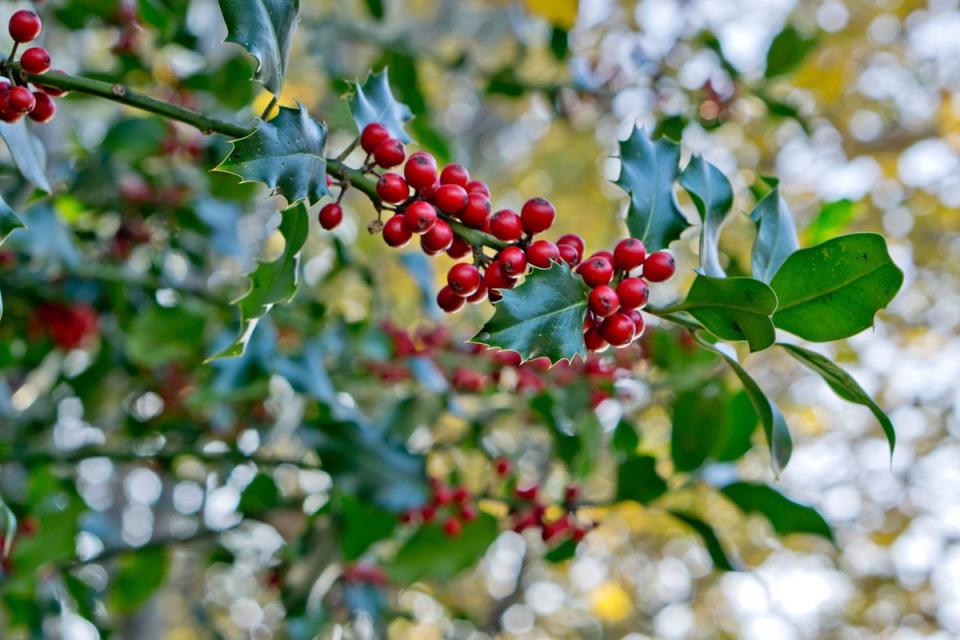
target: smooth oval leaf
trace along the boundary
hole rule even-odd
[[[768,178],[765,180],[772,185],[773,189],[761,199],[750,216],[757,228],[757,235],[753,246],[751,258],[753,276],[761,281],[769,283],[782,265],[799,247],[795,222],[787,204],[780,194],[779,183],[776,179]]]
[[[656,460],[652,456],[634,455],[627,458],[618,465],[616,501],[623,501],[629,500],[645,504],[652,502],[667,491],[667,484],[656,470]]]
[[[679,183],[688,193],[693,201],[702,220],[702,227],[700,233],[700,260],[702,273],[714,277],[726,277],[719,260],[719,237],[722,224],[733,203],[733,192],[729,181],[717,167],[706,161],[699,155],[694,155],[679,177]]]
[[[818,42],[816,36],[804,36],[791,25],[787,25],[780,33],[775,36],[767,52],[766,65],[764,74],[767,79],[790,72],[799,66],[803,60]]]
[[[299,9],[299,0],[218,0],[228,30],[227,41],[240,45],[257,60],[258,66],[255,77],[276,96],[280,93],[289,57],[291,45],[296,28]]]
[[[0,199],[0,246],[4,242],[9,235],[15,230],[21,228],[26,228],[24,224],[13,210],[1,197]]]
[[[46,154],[42,143],[30,133],[24,120],[14,123],[8,123],[0,122],[0,133],[7,145],[13,161],[23,176],[39,189],[49,193],[51,188],[45,174],[46,166]]]
[[[799,250],[789,257],[770,283],[779,300],[779,306],[772,319],[776,326],[813,342],[826,342],[850,337],[872,326],[875,314],[893,299],[903,282],[903,274],[890,258],[885,241],[879,234],[859,233],[839,237],[813,247]]]
[[[614,182],[631,195],[627,215],[627,223],[631,236],[642,241],[650,252],[666,248],[690,225],[682,213],[677,203],[674,191],[674,183],[677,178],[680,149],[679,144],[664,138],[654,141],[647,137],[643,129],[635,127],[630,136],[619,143],[621,164],[619,176]]]
[[[437,524],[425,524],[400,548],[396,555],[386,567],[390,575],[399,582],[408,584],[424,578],[440,580],[449,580],[465,569],[476,563],[478,557],[482,556],[497,536],[497,520],[488,514],[482,512],[477,519],[471,522],[464,523],[461,533],[457,538],[451,538],[444,534],[441,526]]]
[[[730,559],[724,549],[714,529],[700,518],[689,513],[677,510],[669,510],[670,514],[694,530],[702,539],[715,568],[722,571],[737,571],[738,569]]]
[[[577,277],[566,263],[560,262],[545,270],[536,269],[515,289],[502,291],[503,299],[495,305],[495,313],[471,342],[518,352],[525,360],[546,356],[551,362],[570,359],[576,356],[587,357],[583,337],[583,325],[587,306],[586,291],[581,279]]]
[[[117,571],[111,583],[110,602],[113,608],[122,613],[128,613],[136,610],[149,600],[165,581],[168,569],[168,558],[167,549],[161,545],[135,550],[123,555],[119,561]]]
[[[727,405],[729,400],[722,383],[718,381],[711,381],[700,387],[678,393],[671,407],[672,416],[671,437],[671,455],[676,471],[690,471],[701,466],[713,449],[728,410]]]
[[[404,128],[404,123],[412,119],[413,115],[410,107],[394,98],[389,82],[388,71],[385,67],[381,72],[370,74],[362,84],[356,82],[354,94],[348,98],[348,103],[355,122],[360,133],[368,124],[379,123],[386,127],[391,135],[407,143],[411,139]]]
[[[719,490],[739,508],[746,513],[759,513],[765,516],[779,535],[787,535],[793,533],[808,533],[822,536],[830,541],[834,540],[833,533],[829,525],[820,513],[812,507],[793,501],[768,485],[737,481],[723,487]]]
[[[720,278],[698,275],[690,289],[685,301],[672,309],[686,311],[695,317],[712,333],[721,338],[729,340],[747,340],[751,351],[759,351],[772,345],[775,340],[775,331],[771,316],[777,308],[777,298],[771,288],[758,280],[744,277]]]

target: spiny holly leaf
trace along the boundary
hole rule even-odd
[[[257,61],[258,65],[255,77],[269,90],[275,95],[279,94],[282,87],[291,45],[296,27],[299,8],[299,0],[218,0],[228,30],[227,41],[243,46]]]
[[[704,275],[715,277],[725,277],[725,272],[720,264],[718,244],[722,224],[732,205],[733,193],[730,183],[719,169],[699,156],[695,154],[679,177],[679,183],[690,195],[702,220],[702,228],[700,234],[700,254],[701,270]]]
[[[737,571],[738,569],[729,558],[713,528],[697,516],[678,510],[669,510],[670,514],[694,530],[702,539],[716,569],[723,571]]]
[[[274,304],[291,300],[297,289],[300,252],[307,238],[309,224],[307,208],[301,203],[282,211],[282,219],[279,230],[285,241],[284,253],[274,262],[260,262],[256,270],[250,275],[251,286],[248,292],[235,303],[240,307],[242,332],[236,341],[211,359],[234,357],[242,355],[258,323],[270,310]]]
[[[836,394],[843,399],[869,408],[880,423],[888,440],[891,456],[895,447],[896,437],[894,427],[890,419],[874,400],[868,395],[851,375],[823,355],[795,345],[783,343],[777,343],[780,347],[784,348],[789,354],[810,369],[819,374]]]
[[[0,122],[0,133],[7,145],[12,159],[23,176],[39,189],[49,193],[51,188],[45,175],[46,163],[46,154],[42,143],[30,133],[24,121],[22,120],[16,123],[6,123]]]
[[[326,157],[327,127],[312,118],[303,106],[299,105],[297,109],[281,107],[277,116],[269,121],[261,121],[256,130],[246,137],[232,141],[233,148],[230,154],[215,170],[239,176],[243,182],[262,182],[285,197],[290,204],[306,199],[312,205],[328,192],[326,181]]]
[[[766,396],[755,381],[741,365],[732,349],[727,345],[714,345],[704,339],[699,333],[694,336],[700,346],[718,354],[725,360],[740,380],[762,422],[771,457],[771,463],[775,473],[779,475],[788,462],[792,452],[792,440],[785,420],[777,405]]]
[[[497,535],[497,523],[495,518],[482,512],[476,520],[464,523],[460,535],[454,538],[445,535],[440,524],[425,524],[401,547],[394,558],[386,567],[390,575],[399,582],[408,584],[424,578],[440,580],[449,580],[468,567],[472,566],[486,551]]]
[[[873,325],[875,314],[893,299],[903,282],[903,274],[890,257],[883,236],[871,233],[859,233],[839,237],[813,247],[797,251],[788,258],[771,282],[780,304],[773,318],[776,326],[813,342],[826,342],[850,337]]]
[[[627,223],[631,236],[643,241],[649,251],[664,249],[684,231],[689,225],[676,202],[673,185],[677,177],[680,148],[679,144],[663,138],[653,142],[642,129],[635,127],[630,136],[620,143],[621,170],[615,182],[631,196],[627,216]]]
[[[728,340],[747,340],[751,351],[759,351],[772,345],[775,340],[775,331],[771,316],[777,308],[777,297],[769,287],[758,280],[744,277],[720,278],[698,275],[692,285],[685,302],[673,308],[688,312],[700,321],[711,333]]]
[[[371,73],[363,84],[356,83],[354,94],[348,98],[348,103],[358,129],[361,133],[367,125],[373,123],[379,123],[386,127],[392,136],[404,142],[410,142],[410,137],[406,132],[403,125],[413,117],[411,109],[405,104],[397,100],[393,95],[388,78],[388,71],[385,67],[380,73]]]
[[[19,228],[25,228],[24,224],[17,215],[1,197],[0,200],[0,245],[4,242],[11,232]]]
[[[587,357],[583,337],[583,325],[587,305],[586,292],[583,284],[566,263],[560,262],[545,270],[536,269],[515,289],[502,291],[503,299],[495,305],[495,314],[471,341],[502,349],[516,351],[526,360],[544,356],[553,362],[580,356]]]
[[[829,525],[820,513],[812,507],[794,501],[767,485],[737,481],[720,488],[722,493],[744,512],[749,513],[758,512],[765,516],[780,536],[795,533],[808,533],[822,536],[830,541],[834,540],[833,533]]]
[[[752,273],[754,277],[768,284],[787,258],[798,249],[797,233],[794,220],[787,204],[780,194],[777,180],[772,178],[764,179],[774,188],[760,200],[750,217],[758,228],[752,251]]]

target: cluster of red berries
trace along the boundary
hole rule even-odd
[[[419,509],[402,512],[399,520],[404,524],[424,523],[428,524],[433,522],[439,518],[443,518],[442,531],[449,537],[456,537],[461,534],[464,524],[476,520],[479,514],[469,490],[462,486],[451,487],[436,478],[430,478],[430,499]]]
[[[581,523],[574,513],[581,496],[580,488],[574,484],[567,485],[564,492],[563,513],[558,517],[547,520],[547,507],[540,499],[540,487],[536,483],[515,487],[514,495],[517,502],[511,506],[511,524],[513,531],[520,533],[529,529],[539,529],[544,542],[551,544],[559,543],[566,539],[579,543],[595,525]],[[494,463],[494,468],[498,476],[505,479],[512,474],[512,465],[507,458],[498,458]]]
[[[79,347],[96,336],[99,331],[99,324],[97,312],[92,306],[84,303],[65,304],[50,302],[39,305],[35,308],[30,325],[30,331],[33,336],[48,335],[61,348],[69,350]]]
[[[18,121],[25,115],[37,122],[46,123],[53,119],[57,110],[52,98],[64,95],[65,91],[52,87],[36,87],[33,91],[24,83],[15,83],[3,77],[0,81],[0,120],[10,123]],[[9,22],[9,32],[15,43],[15,48],[20,44],[32,41],[39,35],[42,27],[41,21],[37,14],[28,10],[19,10],[12,15]],[[22,53],[19,60],[21,68],[27,74],[36,75],[45,73],[51,69],[51,54],[43,47],[31,47]]]

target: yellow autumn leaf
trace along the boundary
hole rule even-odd
[[[568,30],[572,28],[575,23],[578,12],[578,0],[527,0],[526,4],[528,11],[544,18],[552,24],[563,29]]]

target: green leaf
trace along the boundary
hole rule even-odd
[[[566,539],[544,555],[544,559],[548,562],[553,563],[559,563],[570,559],[575,556],[578,543],[571,539]]]
[[[630,136],[620,143],[621,170],[615,183],[630,195],[627,223],[631,236],[641,240],[651,252],[666,248],[689,226],[676,201],[673,184],[677,180],[680,145],[667,139],[650,140],[642,129],[635,127]]]
[[[587,357],[583,337],[583,324],[587,306],[586,291],[583,284],[566,263],[560,262],[545,270],[536,269],[515,289],[502,291],[503,299],[495,305],[495,314],[471,341],[494,347],[516,351],[526,360],[544,356],[555,362],[576,356]]]
[[[341,529],[340,542],[345,558],[350,561],[357,559],[365,552],[370,545],[386,538],[391,535],[396,527],[397,518],[394,513],[359,500],[352,496],[345,494],[340,496],[339,503],[340,507]]]
[[[694,337],[702,347],[718,354],[725,360],[740,380],[754,407],[759,416],[764,429],[772,464],[775,474],[779,475],[788,462],[792,451],[792,440],[785,419],[776,404],[767,397],[746,370],[741,366],[732,349],[728,350],[708,342],[698,333]]]
[[[270,310],[274,304],[291,300],[297,291],[300,252],[307,238],[309,225],[308,213],[306,208],[301,202],[283,211],[279,230],[285,241],[285,247],[282,255],[274,262],[259,262],[256,270],[250,275],[251,285],[247,293],[236,301],[241,311],[241,332],[235,342],[210,359],[242,356],[258,323]]]
[[[269,90],[277,96],[282,87],[293,38],[296,28],[299,9],[299,0],[218,0],[228,30],[227,41],[240,45],[257,60],[258,66],[255,77]]]
[[[0,199],[0,246],[4,242],[9,235],[15,230],[21,228],[26,228],[24,224],[17,215],[1,197]]]
[[[550,35],[550,50],[556,60],[563,61],[567,58],[569,51],[569,35],[567,30],[557,26],[553,26]]]
[[[720,462],[736,460],[743,456],[752,446],[752,436],[759,422],[759,418],[748,393],[743,389],[731,396],[728,405],[723,427],[719,430],[710,458]]]
[[[471,522],[464,523],[461,534],[455,538],[451,538],[443,533],[442,528],[439,524],[425,524],[399,549],[396,555],[386,567],[390,575],[398,582],[408,584],[425,578],[443,581],[450,580],[463,570],[475,564],[497,536],[497,521],[489,514],[481,513],[477,519]]]
[[[676,471],[691,471],[701,466],[713,449],[728,410],[728,399],[722,383],[712,380],[701,387],[680,393],[676,397],[672,405],[671,454]]]
[[[384,11],[383,0],[365,0],[365,3],[369,12],[371,16],[379,20],[384,17]]]
[[[779,307],[773,317],[774,325],[813,342],[826,342],[850,337],[873,325],[875,314],[893,299],[903,282],[903,274],[890,258],[883,236],[871,233],[859,233],[839,237],[810,248],[799,250],[789,257],[770,283],[779,300]]]
[[[835,393],[841,398],[853,403],[862,405],[870,409],[880,423],[887,438],[892,456],[896,441],[896,434],[891,420],[873,399],[868,395],[851,375],[826,357],[813,351],[791,344],[777,343],[798,361],[813,371],[819,374]]]
[[[619,464],[617,472],[617,486],[616,501],[630,500],[646,504],[651,502],[667,491],[667,484],[656,471],[656,459],[651,456],[635,455],[628,458]]]
[[[757,228],[757,235],[753,246],[751,259],[753,276],[766,283],[770,282],[780,267],[798,248],[797,234],[794,220],[787,204],[780,194],[777,180],[770,178],[764,179],[774,187],[763,197],[752,212],[751,217]]]
[[[0,494],[0,516],[2,516],[3,524],[2,547],[0,547],[0,557],[5,559],[9,557],[12,549],[17,530],[17,518]]]
[[[833,533],[829,525],[816,509],[791,500],[768,485],[738,481],[722,487],[720,491],[739,508],[746,513],[759,513],[765,516],[779,535],[787,535],[793,533],[807,533],[819,535],[829,540],[834,541]]]
[[[843,232],[857,216],[858,204],[846,198],[823,204],[815,219],[804,229],[804,238],[807,244],[819,244]]]
[[[737,571],[738,569],[729,558],[713,528],[701,519],[691,514],[677,510],[669,510],[670,514],[693,529],[702,539],[715,568],[722,571]]]
[[[279,490],[274,480],[270,475],[261,472],[256,474],[249,484],[244,488],[241,494],[238,509],[243,513],[249,515],[261,514],[267,510],[276,507],[281,498]]]
[[[700,232],[700,258],[702,274],[714,277],[722,277],[726,275],[719,261],[719,237],[722,224],[733,203],[733,192],[729,181],[719,169],[698,155],[694,155],[679,177],[679,183],[690,195],[702,220],[702,228]]]
[[[698,275],[688,293],[686,300],[673,309],[687,311],[703,324],[705,328],[719,337],[728,340],[747,340],[751,351],[763,350],[775,342],[775,331],[771,316],[777,308],[777,297],[769,286],[758,280],[744,277],[720,278]]]
[[[356,83],[354,94],[348,98],[348,103],[358,130],[362,132],[367,125],[373,123],[379,123],[386,127],[392,135],[404,142],[410,142],[410,137],[404,129],[404,123],[413,118],[412,110],[405,104],[394,98],[389,82],[387,69],[385,67],[381,72],[370,74],[363,84]]]
[[[42,143],[34,136],[28,130],[24,120],[14,123],[8,123],[0,122],[0,135],[7,144],[12,160],[23,176],[39,189],[49,193],[51,188],[45,175],[46,165],[46,154]]]
[[[805,36],[801,34],[791,25],[787,25],[773,40],[767,52],[765,74],[765,78],[772,78],[789,72],[798,67],[803,60],[815,46],[817,42],[816,36]]]
[[[213,170],[239,176],[243,182],[260,182],[286,198],[290,205],[305,199],[312,205],[328,192],[326,181],[326,156],[327,129],[325,125],[312,118],[303,106],[299,105],[297,109],[281,107],[277,116],[269,121],[260,121],[259,127],[246,137],[231,141],[233,147],[230,154]]]
[[[183,364],[199,353],[207,319],[205,315],[193,311],[187,306],[164,307],[153,305],[137,314],[130,324],[126,338],[126,349],[128,357],[135,363],[144,366],[151,367],[175,361]]]
[[[615,428],[612,439],[612,444],[615,451],[625,456],[630,456],[635,454],[640,442],[640,438],[632,424],[624,419],[621,419]]]
[[[165,547],[149,547],[124,554],[119,561],[117,571],[111,583],[110,601],[113,609],[121,613],[130,613],[141,607],[164,583],[168,568],[168,559]]]

